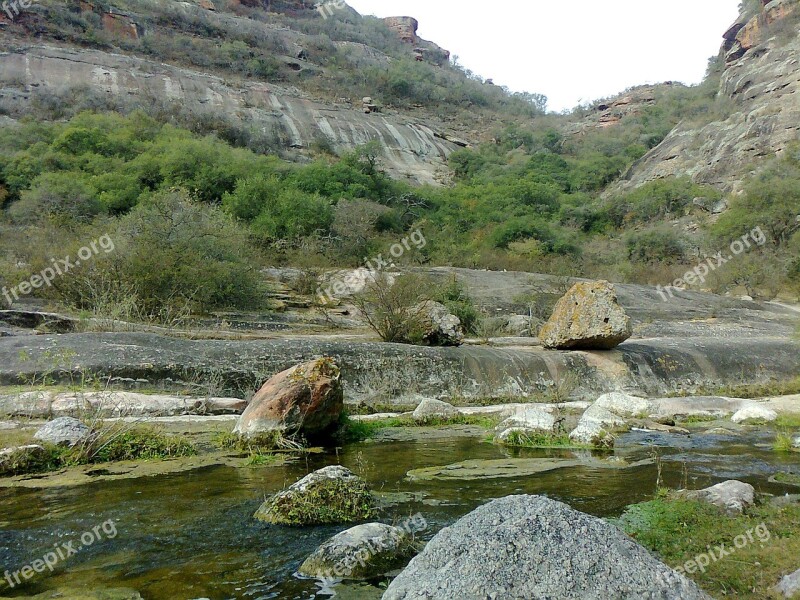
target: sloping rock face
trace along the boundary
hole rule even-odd
[[[299,432],[312,437],[322,435],[336,425],[344,409],[343,391],[340,379],[340,371],[331,358],[324,358],[299,365],[276,375],[266,382],[253,399],[238,421],[234,432],[250,437],[277,430],[293,433]]]
[[[486,504],[437,534],[426,547],[392,583],[383,596],[383,600],[409,600],[423,598],[438,600],[492,598],[515,599],[529,598],[645,600],[704,600],[710,598],[692,582],[657,560],[646,550],[613,526],[602,520],[576,511],[564,504],[539,496],[510,496]]]
[[[542,343],[546,348],[559,349],[612,349],[633,335],[630,319],[618,303],[614,285],[604,281],[598,282],[578,283],[557,302],[550,320],[542,327],[539,336]]]
[[[797,0],[776,0],[766,4],[758,15],[746,20],[740,20],[726,32],[723,49],[727,63],[721,79],[720,95],[730,99],[734,106],[733,112],[727,119],[699,127],[685,123],[678,125],[663,142],[634,165],[624,177],[621,188],[626,189],[638,186],[650,181],[671,176],[690,176],[695,182],[713,185],[727,192],[740,190],[742,181],[762,159],[784,151],[791,142],[800,139],[800,103],[797,99],[800,92],[800,37],[790,19],[794,19],[798,4]],[[784,19],[795,31],[775,35],[773,31]]]
[[[285,149],[291,154],[308,148],[321,139],[326,140],[336,152],[345,152],[372,141],[377,141],[383,149],[383,165],[393,177],[417,183],[437,185],[447,171],[446,159],[459,146],[444,139],[445,134],[435,131],[423,122],[397,115],[367,114],[348,106],[323,104],[306,98],[299,90],[268,83],[247,81],[238,84],[220,77],[130,56],[108,53],[97,50],[71,49],[40,45],[20,48],[0,53],[0,94],[6,97],[8,106],[19,106],[22,111],[37,94],[63,93],[77,89],[116,101],[121,109],[151,106],[156,101],[196,116],[225,116],[242,127],[259,132],[272,147]]]
[[[450,52],[431,42],[418,38],[417,31],[419,23],[415,18],[406,16],[400,16],[398,17],[388,17],[383,19],[387,26],[395,32],[402,42],[416,46],[414,49],[417,60],[427,60],[436,64],[443,64],[449,61]]]

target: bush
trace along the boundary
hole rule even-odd
[[[646,263],[656,263],[660,262],[675,263],[684,259],[686,242],[668,226],[663,226],[639,232],[633,232],[627,235],[625,239],[629,257],[631,261]]]
[[[431,290],[431,282],[424,278],[414,274],[405,274],[397,277],[394,283],[386,273],[379,273],[366,285],[364,290],[352,299],[371,328],[386,342],[409,343],[418,343],[422,341],[426,316],[423,303],[431,299],[424,290]]]
[[[186,306],[199,312],[217,308],[253,308],[262,304],[262,290],[252,251],[245,233],[220,209],[191,201],[183,190],[158,193],[124,217],[110,235],[116,248],[108,255],[95,257],[90,264],[85,264],[71,277],[58,280],[56,289],[63,300],[80,308],[92,308],[98,290],[105,289],[121,303],[127,301],[133,292],[142,314],[155,315],[168,311],[182,312]]]

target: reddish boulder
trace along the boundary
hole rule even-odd
[[[301,433],[309,437],[316,437],[336,427],[344,408],[343,391],[340,379],[340,370],[331,358],[326,357],[293,367],[276,375],[266,382],[254,397],[238,421],[234,433],[249,437],[278,430],[287,433]]]

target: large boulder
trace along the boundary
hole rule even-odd
[[[452,405],[446,402],[430,398],[424,398],[412,413],[413,419],[422,423],[433,420],[444,420],[451,419],[459,415],[459,411]]]
[[[344,409],[344,398],[339,369],[332,359],[327,357],[298,365],[276,375],[266,382],[254,397],[237,422],[234,432],[247,437],[253,437],[275,431],[290,433],[301,433],[313,438],[328,432],[337,425]]]
[[[49,422],[39,429],[34,435],[34,439],[41,442],[56,445],[72,447],[88,439],[92,434],[92,430],[82,422],[72,417],[60,417]]]
[[[460,319],[454,315],[441,303],[432,301],[427,301],[415,307],[415,312],[420,313],[423,328],[422,341],[426,344],[432,346],[458,346],[463,343],[464,331]]]
[[[750,403],[738,410],[731,418],[732,421],[736,423],[744,423],[748,421],[772,422],[778,419],[778,414],[773,410],[756,403]]]
[[[793,447],[799,449],[800,449],[800,435],[797,435],[793,440]]]
[[[576,511],[564,504],[544,497],[520,495],[499,499],[480,507],[436,535],[391,584],[383,596],[383,600],[414,600],[423,598],[434,600],[501,598],[505,600],[540,598],[564,600],[705,600],[710,598],[693,583],[652,556],[649,552],[606,521]]]
[[[304,561],[299,570],[300,575],[326,580],[365,579],[378,577],[403,566],[417,551],[413,533],[402,528],[379,523],[369,523],[356,526],[338,534],[326,542]]]
[[[539,338],[545,348],[556,349],[584,349],[588,350],[611,349],[628,339],[633,333],[630,319],[618,302],[614,286],[606,281],[576,283],[557,303],[551,317],[540,330]]]
[[[717,506],[730,516],[740,515],[755,503],[755,490],[752,485],[736,480],[729,480],[702,490],[684,491],[683,495],[688,499],[704,502]]]
[[[576,427],[570,434],[570,439],[576,443],[600,447],[614,447],[614,432],[629,428],[625,419],[605,408],[595,403],[587,409],[581,417]]]
[[[523,436],[528,436],[545,433],[553,433],[555,426],[555,418],[549,413],[539,408],[533,407],[529,407],[517,411],[511,416],[501,422],[495,429],[497,434],[496,440],[500,442],[506,442],[515,434]]]
[[[270,523],[296,526],[349,523],[368,519],[375,514],[375,501],[365,482],[346,468],[341,466],[327,466],[308,475],[286,489],[266,500],[254,515],[256,519]]]

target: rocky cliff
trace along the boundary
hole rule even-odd
[[[36,12],[50,5],[46,0],[15,20],[15,29],[1,28],[9,32],[0,39],[0,103],[3,111],[18,119],[34,101],[60,102],[71,97],[90,98],[98,106],[126,110],[142,108],[203,119],[223,121],[262,140],[260,145],[301,161],[311,148],[324,147],[338,154],[375,140],[383,149],[383,166],[393,177],[418,184],[436,184],[447,178],[446,159],[461,144],[435,120],[390,109],[365,115],[360,97],[331,100],[312,94],[289,82],[202,69],[192,65],[158,60],[136,50],[137,44],[146,43],[147,26],[159,25],[158,36],[176,20],[188,22],[206,38],[212,37],[205,31],[237,30],[251,37],[273,36],[280,51],[270,58],[302,77],[304,73],[325,74],[323,69],[308,59],[306,49],[317,42],[314,36],[284,25],[282,20],[264,21],[264,14],[289,19],[302,12],[307,20],[325,21],[310,2],[187,2],[166,3],[162,0],[132,0],[120,3],[127,11],[84,0],[76,4],[71,13],[94,19],[117,47],[84,48],[57,38],[32,41],[48,14]],[[365,45],[340,40],[333,44],[345,49],[352,68],[384,68],[394,59]],[[447,62],[448,52],[416,36],[416,21],[412,20],[405,39],[398,28],[393,28],[411,47],[405,52],[432,63]],[[342,3],[329,10],[353,10]],[[274,12],[252,13],[253,7]],[[21,27],[29,35],[18,35]]]
[[[671,176],[690,175],[695,182],[713,185],[725,191],[738,191],[743,180],[758,166],[762,159],[779,154],[792,142],[800,139],[800,58],[800,37],[798,29],[798,0],[761,0],[755,15],[745,13],[725,34],[722,52],[725,63],[721,78],[718,103],[722,117],[711,122],[684,122],[678,125],[661,144],[632,166],[621,184],[623,188],[635,187],[652,180]]]

